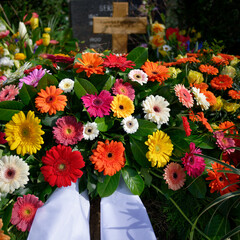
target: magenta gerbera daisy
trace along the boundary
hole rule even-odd
[[[64,146],[70,145],[77,144],[77,142],[81,140],[83,137],[83,125],[81,122],[77,122],[76,118],[73,116],[65,116],[63,117],[58,119],[56,122],[57,127],[53,127],[53,133],[55,140],[56,138],[56,143],[66,145]]]
[[[16,202],[13,207],[12,211],[11,222],[14,225],[16,225],[17,229],[23,231],[23,232],[27,230],[30,231],[31,226],[37,209],[43,205],[43,202],[39,200],[36,196],[29,194],[27,195],[22,196],[24,197],[18,197]]]
[[[116,94],[121,94],[127,96],[133,101],[135,97],[135,91],[130,83],[127,82],[123,83],[123,79],[116,79],[116,81],[112,89],[113,90],[113,94],[118,95]]]
[[[184,85],[180,84],[177,84],[174,88],[176,96],[177,96],[179,100],[185,107],[189,108],[193,107],[193,102],[194,104],[193,98],[189,90],[186,89]]]
[[[204,170],[206,165],[203,157],[197,156],[193,154],[202,154],[202,153],[201,149],[197,148],[193,142],[191,142],[190,145],[190,152],[185,154],[185,155],[182,159],[182,161],[184,165],[184,169],[186,170],[188,175],[196,178],[202,174]]]
[[[106,56],[106,59],[105,57],[103,65],[104,67],[113,68],[117,68],[124,72],[127,68],[131,68],[132,69],[135,64],[135,63],[130,60],[127,60],[127,58],[123,56],[119,56],[112,54],[108,55],[110,56]]]
[[[19,89],[14,85],[9,85],[3,88],[2,89],[0,93],[0,102],[5,101],[10,101],[15,99],[15,96],[19,94]]]
[[[234,149],[230,149],[228,148],[235,147],[235,142],[232,138],[228,138],[224,137],[224,132],[222,131],[217,131],[213,133],[214,138],[216,138],[216,142],[220,149],[221,149],[225,152],[229,154],[230,154],[236,150]]]
[[[38,68],[34,69],[31,73],[30,71],[29,75],[24,77],[19,80],[20,84],[19,82],[19,87],[22,88],[23,84],[24,83],[28,85],[34,86],[35,87],[37,86],[40,79],[44,76],[47,71],[44,69],[36,69]]]
[[[5,137],[5,133],[1,132],[0,133],[0,144],[4,144],[8,142],[6,140]]]
[[[84,104],[84,105],[91,117],[93,116],[96,117],[102,117],[110,114],[111,105],[110,107],[110,105],[113,100],[113,98],[109,92],[105,90],[102,90],[99,95],[95,94],[95,95],[92,94],[88,94],[84,96],[81,98]]]
[[[164,175],[163,173],[164,179],[165,179],[167,184],[168,184],[168,188],[173,190],[175,191],[179,189],[183,186],[186,179],[186,175],[183,168],[182,168],[180,164],[172,162],[171,163],[167,165],[167,166],[164,170]]]

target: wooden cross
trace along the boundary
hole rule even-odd
[[[93,17],[93,33],[101,33],[112,34],[112,51],[115,53],[127,53],[128,34],[142,34],[146,33],[147,21],[147,17],[128,17],[128,2],[113,2],[113,17]]]

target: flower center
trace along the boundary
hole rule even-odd
[[[111,153],[108,153],[107,157],[110,158],[114,155],[110,152]]]
[[[158,74],[158,72],[156,71],[152,71],[152,74]]]
[[[69,134],[71,134],[72,131],[69,127],[67,130],[66,128],[66,133]]]
[[[29,137],[30,133],[30,128],[27,126],[26,126],[22,128],[22,132],[21,132],[23,137]]]
[[[119,107],[122,111],[124,108],[124,106],[123,105],[119,105]]]
[[[194,158],[191,156],[190,155],[189,161],[191,165],[194,164]]]
[[[137,75],[136,73],[135,78],[140,79],[141,79],[141,77],[138,73]]]
[[[69,88],[70,86],[70,84],[69,83],[65,83],[64,86],[64,88]]]
[[[161,149],[159,145],[156,145],[155,148],[156,152],[159,152]]]
[[[48,96],[46,99],[46,103],[51,103],[55,101],[55,96]]]
[[[93,104],[97,106],[103,105],[102,104],[102,100],[98,98],[97,98],[93,100]]]
[[[9,91],[7,91],[4,97],[5,98],[7,98],[9,95]]]
[[[25,209],[25,211],[24,211],[26,215],[30,215],[31,214],[31,210],[29,209]]]
[[[221,181],[223,181],[223,177],[221,177],[223,176],[219,177],[219,181],[223,182]]]
[[[176,179],[177,179],[178,176],[176,172],[173,173],[173,178]]]
[[[128,124],[126,124],[128,128],[132,128],[133,127],[133,123],[130,121],[128,122],[126,123]]]
[[[60,164],[59,164],[58,168],[60,171],[65,170],[66,166],[66,165],[62,163]]]
[[[121,87],[120,92],[125,93],[125,89],[123,87],[122,89]]]
[[[90,135],[91,134],[93,129],[90,127],[89,127],[85,129],[85,133]]]
[[[11,168],[7,169],[7,171],[5,173],[5,177],[8,179],[13,179],[16,173],[15,169]]]
[[[162,111],[161,110],[158,106],[155,106],[154,105],[153,110],[158,113]]]
[[[93,68],[94,66],[90,64],[85,67],[89,68]]]

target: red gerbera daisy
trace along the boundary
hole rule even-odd
[[[191,131],[192,131],[190,127],[190,125],[187,118],[188,117],[182,116],[183,126],[186,133],[186,136],[190,136],[191,135]]]
[[[149,62],[145,62],[145,64],[141,67],[143,70],[148,76],[148,80],[154,82],[155,80],[157,81],[161,84],[167,79],[171,76],[169,72],[168,68],[162,65],[157,64],[159,63]]]
[[[227,88],[231,88],[233,83],[233,82],[232,78],[227,75],[220,75],[218,76],[213,78],[210,83],[212,87],[213,88],[219,90],[226,90]]]
[[[33,70],[38,69],[38,70],[43,68],[42,67],[41,65],[37,65],[37,66],[32,67],[24,71],[25,76],[26,75],[33,71]]]
[[[79,151],[72,151],[71,147],[67,146],[60,145],[52,147],[49,151],[46,152],[46,156],[42,156],[42,161],[46,166],[41,167],[41,171],[44,176],[45,181],[47,181],[52,186],[62,187],[62,186],[66,187],[71,185],[71,182],[75,182],[81,177],[83,173],[80,169],[84,167],[85,163],[81,154]]]
[[[46,57],[44,58],[51,60],[51,61],[57,63],[55,62],[68,63],[70,64],[74,62],[74,57],[59,55],[55,54],[57,55],[48,54],[44,56]]]
[[[240,97],[240,91],[234,90],[229,90],[228,95],[233,99],[238,99],[239,101]]]
[[[209,177],[206,178],[206,180],[211,180],[209,187],[211,188],[210,192],[212,193],[216,191],[223,195],[227,193],[236,191],[239,187],[236,183],[239,181],[239,175],[233,173],[229,173],[219,172],[223,170],[226,171],[231,171],[231,169],[227,168],[220,164],[216,162],[212,164],[212,170],[207,169]]]
[[[135,63],[130,60],[127,60],[127,58],[123,56],[119,56],[112,54],[108,55],[110,56],[106,56],[106,59],[105,57],[103,65],[104,67],[113,68],[118,68],[122,71],[124,72],[127,68],[131,68],[132,69],[135,64]]]

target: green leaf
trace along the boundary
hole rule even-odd
[[[58,81],[53,75],[46,73],[40,80],[38,84],[37,89],[39,92],[41,89],[45,89],[48,86],[54,85],[56,86],[58,85]]]
[[[20,102],[14,101],[2,101],[4,102],[0,102],[0,121],[9,121],[11,120],[13,115],[20,112],[24,107],[24,104]]]
[[[205,197],[207,190],[206,184],[203,178],[201,177],[200,177],[195,180],[193,180],[193,182],[189,187],[188,189],[189,191],[194,197],[202,199],[205,198]]]
[[[63,112],[59,111],[61,112],[58,112],[54,115],[52,116],[46,115],[45,118],[42,119],[42,124],[46,126],[53,127],[55,124],[58,118],[63,115]]]
[[[82,55],[83,54],[80,53],[76,54],[74,61],[74,63],[77,62],[79,62],[78,58],[82,59]]]
[[[143,167],[148,167],[150,166],[150,162],[148,161],[146,157],[146,153],[148,152],[148,148],[144,143],[144,141],[140,141],[131,136],[130,137],[130,144],[134,159],[135,159],[137,163],[141,165]]]
[[[116,79],[112,76],[110,76],[106,82],[103,88],[103,90],[105,90],[109,91],[112,87],[113,85],[116,81]]]
[[[125,166],[122,170],[122,175],[124,180],[126,184],[130,190],[134,195],[139,195],[143,192],[145,185],[143,180],[134,169],[127,166]]]
[[[75,79],[74,86],[74,91],[78,98],[81,99],[81,97],[87,94],[93,94],[98,93],[98,92],[94,85],[89,81],[85,79],[80,78],[76,80]]]
[[[107,116],[102,118],[98,117],[95,119],[95,123],[97,123],[98,130],[102,132],[105,132],[109,130],[114,124],[114,120],[113,120],[109,117]]]
[[[12,202],[11,204],[7,206],[7,207],[4,211],[3,217],[2,219],[3,223],[3,227],[2,229],[6,232],[7,232],[8,226],[9,225],[12,214],[12,210],[13,206],[14,203]]]
[[[240,225],[238,225],[238,226],[230,231],[220,239],[222,240],[231,239],[229,238],[237,234],[238,233],[240,233]]]
[[[137,119],[139,124],[139,127],[136,133],[132,134],[132,136],[146,136],[150,135],[154,132],[157,131],[157,127],[155,123],[145,120],[141,119]]]
[[[40,47],[39,45],[34,54],[36,56],[38,56],[42,51],[43,53],[43,51],[45,47],[44,45],[40,45]]]
[[[106,176],[104,179],[103,183],[99,182],[98,181],[97,188],[97,192],[99,193],[100,197],[105,197],[109,196],[114,193],[114,192],[117,188],[119,183],[120,177],[120,172],[117,172],[115,175],[111,176]]]
[[[184,138],[186,142],[187,141],[190,145],[191,142],[194,142],[196,146],[201,148],[204,149],[214,149],[215,147],[215,143],[212,142],[208,136],[204,135],[191,135],[191,136]]]
[[[147,186],[150,187],[150,186],[152,182],[152,177],[149,172],[149,169],[147,168],[141,168],[141,174],[144,178],[144,181]]]
[[[148,49],[143,47],[138,47],[134,49],[128,54],[127,59],[132,61],[137,65],[133,68],[137,69],[141,68],[142,65],[147,61],[148,57]]]
[[[39,27],[38,27],[32,31],[32,40],[34,44],[40,37],[41,31]]]
[[[22,87],[19,92],[19,95],[21,99],[23,104],[25,105],[29,105],[31,102],[31,106],[35,107],[35,97],[37,94],[37,90],[32,86],[28,85],[24,83]]]

